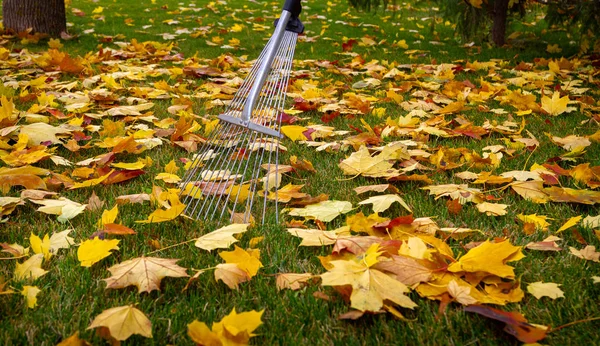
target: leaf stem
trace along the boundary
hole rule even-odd
[[[597,320],[600,320],[600,317],[591,317],[593,318],[581,319],[583,320],[578,320],[564,324],[558,327],[554,328],[551,329],[548,333],[557,331],[561,329],[575,325],[581,323],[589,322]]]
[[[184,245],[193,241],[195,241],[198,239],[196,238],[182,242],[178,243],[165,247],[161,248],[151,252],[145,254],[145,256],[146,256],[159,252],[166,250],[182,245]]]

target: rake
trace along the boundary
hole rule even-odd
[[[273,34],[225,111],[218,116],[219,122],[206,138],[198,152],[194,156],[181,184],[181,199],[187,205],[183,214],[195,219],[223,221],[226,217],[231,221],[250,223],[253,219],[253,201],[263,196],[262,207],[255,207],[256,213],[262,212],[261,222],[264,223],[268,200],[274,200],[276,222],[278,222],[277,189],[280,183],[281,175],[279,168],[279,152],[286,149],[280,145],[281,133],[281,116],[298,34],[303,33],[304,27],[298,17],[302,9],[300,0],[286,0],[280,18],[275,21],[275,29]]]

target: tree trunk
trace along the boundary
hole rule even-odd
[[[35,32],[48,34],[52,36],[59,36],[61,32],[66,32],[66,16],[64,0],[3,0],[2,5],[3,23],[5,28],[18,33],[31,29]]]
[[[497,47],[505,45],[506,27],[507,23],[508,11],[509,0],[495,0],[493,6],[493,15],[492,36],[492,40]]]

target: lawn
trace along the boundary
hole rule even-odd
[[[544,345],[593,344],[598,338],[599,253],[594,250],[600,243],[600,111],[599,56],[579,54],[578,40],[564,30],[546,27],[537,6],[513,23],[508,47],[496,48],[484,43],[459,42],[452,23],[442,19],[433,1],[407,1],[390,12],[362,13],[350,9],[346,1],[310,2],[300,15],[307,31],[299,37],[287,100],[280,164],[293,167],[282,179],[296,189],[288,203],[268,203],[266,222],[236,228],[236,243],[210,250],[196,246],[198,238],[224,226],[179,215],[178,182],[220,111],[265,45],[281,8],[279,2],[217,1],[106,1],[76,0],[67,8],[70,36],[57,40],[25,34],[4,36],[0,44],[0,191],[0,339],[5,344],[55,345],[74,335],[96,345],[111,337],[103,328],[89,328],[106,309],[132,306],[151,322],[152,339],[139,330],[123,344],[193,344],[188,325],[203,321],[217,336],[231,339],[237,328],[237,342],[255,344],[508,345],[540,339]],[[146,285],[109,288],[115,265],[144,256],[177,260],[177,266],[152,290]],[[234,310],[240,313],[262,310],[261,324],[249,322],[251,314],[226,320],[227,334],[213,326]],[[288,273],[305,274],[293,289],[278,286]],[[492,314],[491,308],[509,312],[497,321],[471,311]],[[342,212],[318,213],[334,202]],[[116,329],[130,324],[116,322],[109,334],[116,338]],[[318,212],[302,207],[321,202]],[[382,195],[377,204],[359,202]],[[227,277],[235,283],[215,279],[217,272]],[[517,331],[511,335],[503,330],[505,323]]]

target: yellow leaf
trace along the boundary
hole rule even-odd
[[[578,216],[572,217],[563,224],[556,232],[557,233],[559,233],[574,226],[578,224],[582,218],[582,216],[580,215]]]
[[[559,288],[560,284],[552,283],[535,282],[527,285],[527,291],[538,299],[539,299],[545,296],[551,298],[551,299],[564,298],[564,292]]]
[[[170,208],[166,209],[158,209],[153,212],[148,216],[147,220],[141,220],[135,222],[137,223],[157,223],[169,221],[174,219],[178,217],[185,209],[185,204],[181,203],[176,194],[170,198]]]
[[[289,228],[287,230],[290,234],[297,237],[302,238],[302,243],[301,241],[300,246],[317,246],[330,245],[335,243],[340,236],[350,236],[350,226],[345,226],[335,230],[331,231],[327,231],[315,229]]]
[[[195,244],[196,247],[209,251],[219,248],[228,248],[232,244],[238,241],[233,235],[246,232],[249,224],[237,224],[235,223],[230,225],[220,228],[210,233],[204,235],[198,238]]]
[[[39,145],[43,142],[50,142],[54,144],[58,144],[62,142],[55,136],[58,134],[67,134],[71,132],[71,130],[66,129],[52,126],[41,122],[39,122],[20,127],[20,133],[28,136],[28,143],[29,147]]]
[[[549,44],[548,43],[546,51],[549,53],[560,53],[562,50],[559,46],[558,44],[551,45]],[[482,0],[478,0],[480,1]]]
[[[107,239],[102,240],[96,237],[92,240],[87,240],[80,244],[77,253],[78,260],[81,262],[81,266],[86,267],[91,267],[92,265],[106,257],[110,256],[112,250],[119,250],[118,245],[120,241],[116,239],[107,240]]]
[[[472,286],[460,286],[456,280],[452,280],[448,285],[447,289],[449,294],[459,303],[463,305],[470,305],[477,304],[478,300],[471,296],[471,292]]]
[[[147,338],[152,338],[152,325],[150,320],[139,310],[132,305],[131,305],[112,308],[105,310],[95,318],[87,329],[91,329],[101,327],[106,327],[114,339],[121,341],[125,340],[134,334],[142,335]]]
[[[398,174],[398,172],[391,167],[393,167],[393,163],[389,161],[385,156],[379,155],[372,157],[371,156],[366,146],[361,146],[358,151],[353,153],[347,158],[337,165],[341,168],[345,175],[349,175],[356,176],[361,175],[369,177],[384,177]]]
[[[486,241],[480,245],[471,249],[457,261],[448,266],[448,271],[453,272],[481,272],[496,275],[502,278],[514,278],[514,268],[505,264],[506,262],[518,260],[524,257],[521,252],[521,247],[513,246],[508,240],[497,243],[493,243]]]
[[[560,92],[556,91],[552,94],[552,98],[544,95],[541,100],[542,105],[542,109],[551,115],[555,116],[563,113],[567,111],[567,107],[568,105],[569,99],[568,95],[561,98],[560,96]]]
[[[146,162],[142,161],[143,160],[138,160],[138,161],[130,163],[125,162],[113,163],[112,162],[111,167],[113,167],[128,170],[138,170],[143,168],[146,166]]]
[[[309,195],[300,191],[304,185],[294,185],[290,183],[275,192],[270,192],[268,196],[269,200],[277,200],[282,203],[288,203],[291,199],[296,198],[303,198]]]
[[[118,215],[118,206],[116,203],[115,206],[110,210],[104,210],[102,214],[101,218],[99,221],[99,228],[102,228],[104,225],[114,223]]]
[[[165,167],[165,172],[168,173],[172,174],[176,174],[179,168],[174,160],[171,160]]]
[[[250,280],[251,278],[247,272],[239,267],[237,263],[222,263],[217,265],[214,274],[215,280],[217,281],[221,280],[231,289],[237,289],[239,284]]]
[[[26,299],[28,308],[34,308],[37,304],[37,294],[42,291],[36,286],[29,286],[25,285],[22,290],[21,293],[25,298]]]
[[[23,263],[17,263],[14,274],[14,278],[17,280],[28,280],[32,281],[46,274],[48,272],[40,267],[44,257],[41,253],[32,256]]]
[[[473,7],[477,8],[481,8],[481,7],[483,0],[468,0],[468,1]]]
[[[346,214],[352,210],[352,203],[345,201],[335,201],[329,200],[309,205],[303,208],[292,208],[289,213],[290,216],[301,216],[310,219],[316,219],[325,222],[330,222],[338,216],[342,214]]]
[[[299,274],[295,273],[282,273],[277,275],[276,280],[277,289],[279,290],[288,289],[293,290],[297,290],[307,285],[308,281],[315,277],[310,273],[303,273]]]
[[[247,312],[237,313],[234,308],[230,314],[226,316],[219,322],[212,324],[212,332],[205,323],[196,320],[188,325],[188,334],[193,341],[199,345],[213,346],[222,345],[239,346],[248,344],[250,338],[257,335],[253,333],[262,323],[261,318],[264,310],[258,311],[252,310]]]
[[[31,248],[35,254],[43,254],[45,260],[48,260],[52,257],[52,253],[50,251],[50,239],[47,234],[44,236],[43,240],[38,236],[31,233],[30,238],[30,242]]]
[[[384,195],[374,196],[358,203],[360,205],[369,204],[373,204],[373,210],[376,214],[384,211],[388,209],[394,202],[398,202],[407,210],[412,213],[411,208],[407,204],[399,195],[395,194],[388,194]]]
[[[53,49],[61,49],[63,46],[63,44],[61,44],[60,39],[56,39],[52,38],[48,41],[48,46]]]
[[[518,214],[517,217],[522,221],[525,223],[532,223],[537,227],[535,228],[543,231],[547,231],[550,224],[545,220],[552,220],[552,219],[545,216],[534,214],[528,215]]]
[[[411,257],[417,259],[431,259],[431,252],[428,248],[427,244],[421,239],[417,237],[409,237],[407,241],[403,241],[397,254]]]
[[[245,26],[240,24],[236,23],[230,28],[231,33],[232,32],[241,32],[244,27]]]
[[[499,216],[506,215],[507,213],[506,208],[509,206],[505,204],[494,203],[484,202],[476,205],[476,209],[477,208],[479,212],[484,213],[489,216]]]
[[[186,269],[176,264],[179,259],[168,259],[142,256],[134,259],[128,260],[108,268],[112,276],[104,280],[107,284],[107,288],[121,288],[133,285],[137,286],[139,293],[146,292],[150,292],[154,290],[160,290],[160,284],[163,277],[188,277]]]
[[[386,274],[376,269],[370,268],[378,262],[377,257],[382,253],[378,252],[379,244],[373,244],[365,253],[349,260],[336,260],[328,262],[332,267],[329,271],[321,275],[322,283],[323,286],[344,286],[348,285],[352,286],[352,292],[350,298],[352,308],[362,311],[379,311],[383,306],[383,301],[388,300],[404,307],[412,309],[417,306],[409,297],[405,295],[409,290],[407,286]]]
[[[308,130],[307,128],[302,126],[296,125],[284,125],[286,126],[281,126],[281,131],[282,133],[293,141],[300,140],[307,140],[306,136],[302,133]]]
[[[219,256],[224,259],[226,263],[231,264],[236,264],[243,270],[251,277],[255,276],[260,268],[264,266],[262,264],[260,261],[260,251],[257,249],[251,249],[247,251],[237,246],[236,245],[234,251],[224,252],[220,252]]]
[[[71,190],[80,188],[89,187],[97,185],[101,183],[109,177],[114,171],[115,170],[110,170],[108,173],[100,177],[94,179],[90,179],[82,182],[77,182],[73,184],[70,188]]]

